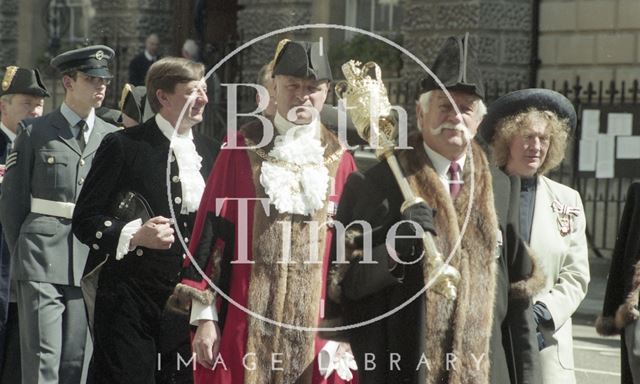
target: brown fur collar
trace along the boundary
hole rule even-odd
[[[510,298],[523,299],[532,297],[543,289],[546,281],[546,277],[538,259],[533,250],[525,244],[525,247],[532,263],[532,271],[530,277],[526,278],[526,279],[511,283],[510,288]]]
[[[432,363],[430,367],[429,383],[441,382],[448,376],[448,383],[487,383],[489,373],[489,342],[493,318],[494,305],[498,223],[494,205],[491,174],[484,153],[476,143],[472,144],[472,156],[467,156],[463,173],[464,184],[455,202],[450,199],[449,192],[444,189],[423,147],[422,137],[418,134],[411,137],[409,143],[415,150],[399,151],[398,157],[411,186],[430,206],[437,209],[435,220],[438,234],[435,238],[436,244],[446,260],[462,234],[459,247],[454,252],[450,262],[461,274],[461,280],[457,288],[457,300],[451,301],[427,289],[427,314],[425,340],[427,359]],[[459,358],[455,365],[455,370],[446,371],[444,364],[444,355],[452,353]],[[424,274],[425,284],[430,280],[431,272],[425,268]],[[472,166],[475,188],[471,188]],[[478,363],[471,358],[471,354],[482,361]],[[467,227],[463,227],[468,213]]]
[[[616,312],[615,317],[608,316],[608,317],[599,316],[596,322],[596,329],[600,335],[613,335],[620,334],[620,331],[630,323],[636,320],[640,317],[640,313],[638,311],[638,305],[640,298],[640,261],[634,267],[634,275],[632,281],[632,286],[630,291],[627,295],[624,302],[620,305]]]
[[[252,267],[248,298],[249,309],[267,318],[280,323],[305,327],[317,326],[320,306],[323,275],[322,261],[325,253],[325,235],[324,224],[327,219],[327,205],[315,213],[313,217],[278,213],[272,205],[268,216],[259,204],[255,204],[252,248],[255,263]],[[245,370],[245,383],[268,383],[310,382],[311,371],[307,369],[314,359],[314,333],[294,330],[267,323],[252,316],[249,321],[247,353],[256,353],[256,370]],[[249,154],[257,198],[265,198],[266,194],[259,180],[261,167],[263,159],[252,150]],[[341,149],[338,139],[329,131],[322,126],[322,142],[326,146],[325,159]],[[282,353],[284,370],[278,372],[271,369],[272,353]],[[280,263],[283,257],[283,241],[290,246],[291,264]],[[340,161],[334,161],[327,165],[331,178],[335,176]],[[250,141],[257,140],[255,126],[243,131]],[[309,221],[314,221],[320,225],[315,237],[311,237]],[[311,249],[315,254],[319,263],[309,263]]]

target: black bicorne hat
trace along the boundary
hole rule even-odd
[[[279,42],[274,59],[273,76],[280,75],[284,75],[302,78],[312,78],[315,80],[332,80],[332,76],[328,58],[328,53],[326,47],[319,42],[297,41],[285,40]]]
[[[552,90],[536,88],[515,91],[502,96],[496,100],[489,106],[488,111],[481,123],[478,131],[481,138],[487,143],[491,143],[495,134],[497,126],[501,120],[507,117],[512,116],[530,109],[553,112],[561,119],[567,119],[570,131],[576,130],[577,118],[574,106],[565,96]]]
[[[442,83],[447,90],[467,92],[478,96],[484,100],[485,93],[482,76],[474,57],[472,57],[469,47],[469,34],[467,33],[463,36],[452,36],[446,39],[430,69],[434,74]],[[434,77],[428,74],[421,82],[421,93],[442,89]]]
[[[150,113],[144,113],[148,110],[146,96],[147,89],[143,86],[133,86],[130,84],[125,84],[122,92],[120,105],[122,113],[135,120],[139,123],[143,123]]]
[[[37,69],[33,69],[22,68],[15,66],[7,66],[2,77],[2,81],[0,89],[0,96],[12,94],[24,94],[44,97],[48,97],[50,96],[43,82]]]
[[[109,61],[115,56],[114,51],[109,47],[102,45],[94,45],[65,52],[57,56],[52,59],[50,65],[59,70],[62,74],[74,71],[78,71],[92,77],[109,78],[113,77],[108,68]]]

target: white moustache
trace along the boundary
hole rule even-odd
[[[445,128],[446,129],[447,129],[459,131],[463,133],[463,137],[464,137],[466,142],[471,140],[471,135],[468,129],[465,125],[461,123],[456,124],[448,123],[448,122],[442,124],[436,128],[432,130],[433,135],[437,136],[441,134]]]

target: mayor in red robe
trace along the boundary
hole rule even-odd
[[[317,118],[328,93],[331,74],[326,57],[318,43],[282,40],[276,51],[273,70],[278,111],[272,121],[257,120],[228,135],[207,184],[191,239],[185,239],[193,258],[186,258],[181,282],[176,288],[172,302],[179,307],[191,307],[191,324],[198,325],[193,344],[198,363],[195,375],[195,383],[348,383],[354,373],[320,372],[317,356],[326,343],[313,332],[290,327],[317,327],[323,311],[325,280],[332,234],[331,222],[346,179],[355,168],[353,158],[342,146],[334,133],[327,129]]]

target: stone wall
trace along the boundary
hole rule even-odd
[[[638,66],[640,62],[640,0],[542,0],[540,14],[540,58],[542,62],[539,73],[539,78],[547,82],[551,80],[575,82],[578,75],[582,84],[592,81],[595,85],[602,80],[606,87],[612,79],[620,86],[623,80],[628,85],[632,80],[640,78]]]
[[[526,88],[530,79],[531,45],[532,33],[532,0],[406,0],[402,3],[405,8],[402,30],[404,41],[403,45],[428,66],[432,64],[445,38],[452,35],[461,35],[469,31],[471,39],[471,51],[477,58],[486,81],[490,83],[498,81],[503,85],[506,80],[510,87],[521,86]],[[424,71],[412,60],[405,56],[402,77],[409,82],[425,75]]]
[[[18,54],[18,27],[17,18],[19,6],[18,0],[0,0],[0,65],[5,66],[16,62]]]
[[[128,66],[130,61],[134,56],[143,51],[146,37],[152,33],[158,33],[160,41],[160,49],[163,54],[172,53],[172,30],[173,26],[171,0],[113,0],[109,1],[91,0],[95,11],[90,34],[90,39],[95,43],[105,44],[116,50],[116,57],[113,66],[115,76],[107,96],[109,102],[113,107],[117,102],[123,85],[128,79]]]

